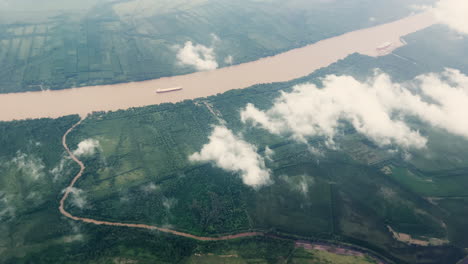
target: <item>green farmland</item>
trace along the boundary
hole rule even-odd
[[[468,75],[468,38],[460,38],[444,26],[438,25],[406,37],[407,45],[384,57],[373,58],[356,54],[303,78],[285,83],[263,84],[206,98],[90,115],[68,135],[68,146],[87,167],[65,203],[65,209],[75,216],[110,222],[151,225],[200,236],[212,237],[256,231],[265,235],[221,241],[200,241],[146,229],[89,224],[67,218],[59,213],[59,203],[64,191],[78,172],[79,166],[69,158],[62,145],[62,135],[80,119],[75,115],[61,118],[0,122],[0,263],[259,263],[376,264],[380,260],[387,264],[455,264],[468,254],[468,140],[408,117],[407,124],[428,139],[427,147],[398,152],[388,147],[379,147],[347,123],[342,126],[342,132],[335,139],[337,148],[327,147],[324,137],[311,137],[300,143],[289,135],[278,135],[242,122],[240,112],[249,102],[262,110],[269,109],[282,92],[290,92],[294,85],[310,82],[322,86],[323,77],[329,74],[348,75],[364,81],[378,68],[399,82],[409,81],[421,74],[441,71],[446,67],[456,68]],[[81,12],[71,12],[73,16],[45,16],[40,12],[27,23],[13,23],[7,15],[0,20],[0,93],[141,80],[191,72],[193,68],[176,66],[173,47],[189,40],[209,46],[214,32],[223,44],[218,50],[220,67],[225,55],[232,55],[239,64],[371,24],[368,19],[357,20],[351,15],[356,3],[369,5],[363,12],[390,20],[408,13],[407,9],[381,14],[380,1],[351,1],[338,10],[347,23],[329,22],[330,16],[316,8],[299,10],[301,0],[268,3],[289,9],[273,18],[262,1],[191,1],[190,5],[166,4],[142,14],[138,8],[124,5],[130,1],[105,2],[96,7],[92,0],[82,2]],[[245,141],[254,143],[256,153],[265,157],[265,166],[271,174],[271,183],[259,188],[253,188],[244,184],[239,174],[226,171],[208,162],[192,162],[189,157],[205,147],[215,125],[223,125]],[[355,250],[355,254],[338,254],[297,246],[301,242]],[[302,34],[306,29],[293,27],[306,19],[308,34]],[[333,2],[311,1],[318,6],[334,6]],[[248,20],[239,15],[255,8]],[[286,17],[292,9],[297,16]],[[388,9],[395,6],[387,1]]]
[[[391,21],[409,14],[411,10],[405,1],[380,1],[358,0],[341,3],[297,0],[293,1],[271,1],[266,5],[260,1],[243,0],[239,1],[218,0],[194,1],[162,1],[158,6],[152,1],[100,1],[96,0],[80,1],[72,5],[50,0],[40,2],[25,0],[20,0],[11,5],[12,12],[0,10],[0,93],[32,91],[138,81],[193,72],[195,68],[179,65],[176,61],[177,47],[188,41],[214,48],[216,59],[220,67],[231,65],[224,60],[230,56],[234,64],[251,61],[312,43],[353,30]],[[432,2],[427,0],[413,0],[414,4]],[[379,17],[378,21],[369,21],[370,17]],[[362,16],[354,17],[357,9]],[[26,10],[16,11],[26,6]],[[302,8],[307,1],[307,8]]]
[[[318,239],[359,245],[398,263],[454,263],[463,256],[463,249],[468,247],[465,222],[467,206],[466,153],[468,142],[462,138],[452,138],[442,131],[413,122],[431,140],[427,150],[412,152],[413,158],[408,161],[379,148],[351,129],[336,139],[343,149],[333,150],[322,148],[325,156],[317,157],[304,145],[259,129],[243,126],[238,111],[251,101],[259,108],[267,108],[281,91],[288,91],[295,83],[320,82],[319,77],[334,71],[363,78],[376,67],[392,73],[394,78],[404,80],[435,68],[414,68],[409,72],[395,55],[376,59],[354,55],[308,77],[288,83],[260,85],[241,91],[234,90],[222,95],[174,104],[166,104],[110,113],[96,113],[85,120],[69,137],[69,144],[73,150],[83,140],[93,138],[101,143],[94,156],[81,157],[87,168],[75,187],[81,191],[74,193],[65,206],[72,214],[99,220],[163,226],[197,235],[209,236],[255,230],[276,234],[285,234],[300,239]],[[137,261],[141,263],[167,262],[212,263],[228,255],[230,263],[259,262],[277,263],[290,257],[291,263],[316,263],[310,261],[335,257],[297,250],[290,241],[271,238],[252,238],[219,243],[199,242],[148,231],[91,225],[64,219],[57,209],[62,190],[77,171],[77,166],[67,158],[60,144],[61,136],[78,118],[73,116],[55,120],[48,119],[2,123],[0,129],[2,134],[1,165],[1,230],[4,235],[0,240],[1,262],[8,263],[48,262],[53,261],[104,263],[112,261]],[[241,133],[246,140],[255,142],[260,154],[268,148],[276,153],[265,165],[272,170],[273,184],[256,190],[243,184],[240,177],[205,163],[192,163],[187,158],[207,143],[213,125],[219,124],[219,117],[226,121],[225,125],[236,133]],[[441,242],[428,246],[416,246],[397,241],[388,228],[416,239]],[[397,51],[402,56],[409,49],[420,49],[426,35],[422,32],[409,37],[410,45]],[[322,138],[310,138],[308,144],[321,148]],[[36,167],[36,176],[14,165]],[[428,30],[445,38],[442,27],[435,27]],[[419,59],[419,64],[432,65]],[[450,61],[460,63],[457,56]],[[432,49],[436,57],[440,50]],[[206,105],[211,105],[216,117]]]

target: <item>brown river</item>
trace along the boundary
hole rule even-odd
[[[358,53],[371,56],[377,56],[384,55],[403,45],[401,37],[428,27],[436,23],[435,19],[432,14],[426,12],[404,18],[390,23],[355,31],[321,41],[307,46],[255,61],[210,71],[137,82],[85,87],[60,90],[4,94],[0,94],[0,121],[7,121],[24,119],[49,117],[54,118],[74,114],[85,116],[94,111],[108,111],[138,107],[170,102],[174,103],[188,99],[192,99],[214,95],[234,89],[243,89],[256,84],[288,81],[309,75],[316,70],[329,65],[354,53]],[[166,93],[156,93],[156,89],[163,89],[183,86],[183,90]]]

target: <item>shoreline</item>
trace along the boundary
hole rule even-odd
[[[354,31],[282,53],[254,61],[214,70],[137,82],[124,83],[55,90],[0,94],[0,121],[7,121],[42,118],[56,118],[69,115],[77,114],[83,117],[95,111],[113,111],[159,104],[164,103],[173,103],[216,95],[230,90],[247,88],[257,84],[285,82],[309,75],[317,70],[328,66],[355,53],[375,57],[384,56],[396,49],[405,45],[401,38],[407,35],[426,28],[435,24],[436,20],[431,12],[423,12],[399,20],[369,28]],[[157,94],[156,89],[165,89],[172,87],[184,87],[184,90],[161,94]],[[377,48],[384,43],[391,43],[388,50],[383,52]]]

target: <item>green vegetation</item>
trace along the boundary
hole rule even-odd
[[[407,80],[428,70],[432,57],[421,57],[415,62],[421,67],[409,67],[414,64],[392,55],[378,59],[354,55],[310,76],[287,83],[258,85],[246,90],[236,90],[217,96],[174,104],[166,104],[109,113],[94,113],[69,135],[69,145],[73,151],[83,139],[96,139],[100,144],[96,154],[80,157],[88,168],[75,187],[83,191],[72,194],[66,205],[68,210],[78,216],[102,220],[158,225],[201,235],[226,234],[249,230],[258,230],[291,238],[347,243],[366,248],[397,263],[454,263],[463,257],[468,246],[466,180],[466,152],[468,141],[461,138],[451,138],[444,132],[426,127],[415,121],[411,123],[429,138],[428,150],[411,152],[413,159],[407,160],[399,155],[391,155],[350,129],[336,140],[343,149],[329,150],[322,147],[323,139],[309,138],[309,144],[322,150],[325,156],[319,158],[311,153],[305,145],[240,124],[239,110],[251,101],[261,109],[268,108],[275,97],[296,83],[319,82],[319,77],[329,73],[351,74],[361,79],[376,67],[391,73],[394,79]],[[57,210],[62,191],[77,171],[77,166],[66,158],[60,141],[63,134],[79,117],[73,116],[55,120],[43,119],[0,124],[0,234],[0,263],[110,263],[114,262],[163,263],[212,263],[227,255],[237,255],[222,261],[272,263],[284,262],[301,263],[351,261],[372,262],[363,258],[350,260],[322,252],[296,250],[293,241],[274,237],[261,237],[219,242],[201,242],[145,230],[90,225],[65,219]],[[268,147],[276,153],[266,164],[272,171],[273,184],[257,190],[247,187],[238,176],[206,164],[191,163],[187,158],[207,143],[213,125],[220,121],[207,109],[206,102],[226,121],[226,126],[256,145],[261,153]],[[432,238],[448,240],[449,244],[437,246],[414,246],[395,240],[388,228],[421,240]],[[425,32],[447,39],[447,45],[453,49],[452,62],[460,61],[458,54],[465,54],[464,46],[449,38],[442,27],[434,27]],[[410,45],[396,52],[401,55],[408,50],[416,50],[428,40],[424,32],[409,37]],[[441,57],[446,55],[436,46],[430,54]],[[466,62],[458,68],[466,72],[468,68]],[[304,180],[307,184],[305,190],[298,187]]]
[[[376,264],[376,261],[367,257],[359,256],[348,256],[330,253],[330,252],[316,250],[312,250],[298,249],[294,254],[293,258],[292,263],[303,264],[313,264],[311,263],[330,264]]]
[[[427,3],[431,0],[394,1],[380,0],[355,0],[346,2],[297,0],[288,2],[276,0],[267,2],[247,0],[236,1],[222,0],[188,1],[184,0],[164,1],[158,6],[152,1],[110,1],[88,0],[75,3],[52,0],[40,1],[20,0],[0,9],[0,93],[31,91],[136,81],[193,72],[194,68],[178,66],[175,45],[182,45],[188,40],[208,46],[214,46],[219,66],[230,65],[224,59],[231,55],[236,63],[251,61],[357,29],[394,20],[411,13],[411,4]],[[211,35],[216,34],[221,41],[215,41]],[[371,17],[379,18],[373,22]],[[355,15],[358,10],[360,16]]]
[[[202,264],[215,263],[231,263],[235,264],[254,263],[283,263],[306,264],[310,263],[317,264],[377,264],[376,260],[363,256],[357,256],[337,254],[325,251],[317,250],[307,250],[299,247],[295,248],[286,247],[277,249],[284,251],[278,254],[266,256],[264,253],[272,254],[271,246],[267,252],[264,252],[265,248],[258,248],[258,241],[253,241],[256,243],[241,247],[231,246],[229,251],[225,251],[216,253],[196,253],[187,260],[187,263],[198,263]]]

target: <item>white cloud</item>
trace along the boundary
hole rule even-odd
[[[42,203],[43,201],[43,195],[39,192],[35,192],[33,191],[28,194],[24,200],[26,202],[30,205],[38,205]]]
[[[87,139],[82,141],[78,144],[78,148],[74,151],[73,152],[74,155],[79,156],[91,156],[95,154],[97,150],[101,149],[100,148],[100,145],[98,140],[92,139]]]
[[[63,174],[69,160],[69,158],[67,157],[63,157],[57,165],[52,169],[49,172],[52,174],[53,178],[54,181],[58,180],[62,174]]]
[[[81,232],[80,227],[81,225],[77,222],[72,221],[68,221],[71,227],[72,228],[68,230],[73,234],[66,236],[63,237],[63,241],[66,243],[70,243],[80,241],[84,241],[85,237]]]
[[[5,221],[3,220],[9,219],[15,217],[15,206],[14,208],[11,204],[11,196],[6,195],[3,191],[0,191],[0,221]]]
[[[168,198],[163,196],[162,198],[162,202],[163,206],[166,210],[171,210],[177,203],[177,199],[173,198]]]
[[[140,188],[144,191],[144,192],[149,193],[155,192],[160,190],[160,186],[157,185],[151,182],[152,183],[146,184]]]
[[[433,10],[437,19],[441,22],[449,26],[455,30],[459,32],[464,34],[468,34],[468,0],[439,0],[436,4]]]
[[[201,162],[213,162],[216,166],[228,171],[240,173],[242,179],[245,184],[256,188],[270,183],[270,171],[266,169],[264,160],[257,152],[256,147],[243,140],[239,137],[233,134],[230,130],[223,126],[216,126],[209,138],[209,143],[203,146],[202,150],[199,153],[195,153],[188,158],[192,161]]]
[[[313,177],[307,175],[293,176],[289,176],[284,175],[280,176],[280,179],[284,181],[289,185],[292,190],[298,191],[304,195],[307,195],[310,187],[315,183],[315,181]]]
[[[366,136],[380,146],[391,145],[397,145],[405,149],[425,147],[427,139],[411,128],[404,121],[405,116],[415,116],[429,124],[468,138],[468,120],[465,115],[468,111],[468,77],[455,70],[447,70],[440,74],[430,74],[417,77],[413,83],[401,84],[393,83],[387,74],[378,74],[366,82],[360,82],[349,76],[340,76],[330,75],[323,79],[323,88],[319,88],[312,84],[296,85],[291,93],[284,93],[276,99],[273,107],[266,111],[260,111],[250,103],[241,113],[242,122],[251,122],[275,134],[289,134],[298,141],[305,142],[307,137],[318,136],[326,137],[329,145],[333,145],[333,140],[340,132],[341,121],[346,120],[360,133]],[[419,84],[421,96],[407,89],[415,83]]]
[[[75,206],[81,209],[83,209],[87,202],[85,196],[84,191],[80,189],[73,187],[67,187],[68,190],[71,195],[71,203]]]
[[[219,43],[220,41],[221,43],[221,39],[214,33],[211,33],[210,35],[212,39],[212,44],[213,46]]]
[[[265,149],[265,158],[270,161],[273,161],[274,151],[272,150],[267,146]]]
[[[2,207],[4,208],[0,209],[0,221],[4,221],[5,219],[9,219],[15,217],[15,208],[11,206],[6,206],[8,207]]]
[[[72,235],[63,237],[63,241],[66,243],[70,243],[80,241],[84,241],[84,235],[82,234],[74,234],[76,235]]]
[[[233,57],[234,56],[231,55],[227,56],[224,60],[225,64],[229,64],[232,65],[234,61]]]
[[[36,157],[32,155],[25,154],[20,151],[18,151],[16,157],[12,159],[12,162],[17,168],[19,170],[26,175],[28,175],[34,180],[36,180],[44,176],[44,170],[45,166],[42,160],[42,159]]]
[[[214,47],[207,47],[203,45],[199,44],[194,45],[191,41],[187,41],[183,47],[179,48],[177,55],[178,62],[182,65],[187,65],[195,67],[198,71],[203,71],[213,70],[219,67],[215,57]]]
[[[451,133],[463,136],[468,138],[468,120],[466,116],[468,112],[468,77],[457,70],[447,69],[443,73],[437,74],[430,74],[417,77],[417,80],[420,84],[421,93],[430,99],[433,103],[424,102],[420,96],[406,96],[405,101],[401,102],[399,108],[408,113],[417,116],[422,120],[432,125],[446,130]]]

